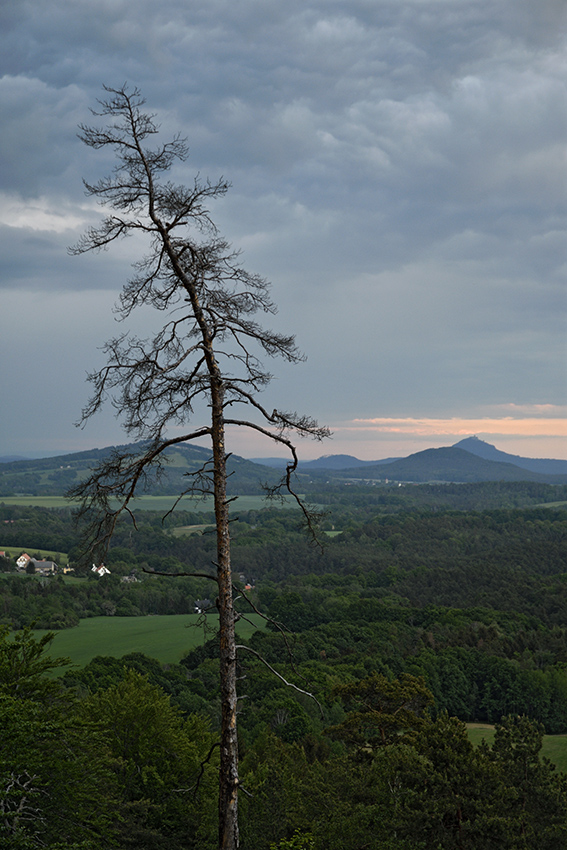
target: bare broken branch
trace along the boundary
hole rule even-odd
[[[323,708],[315,696],[311,693],[286,680],[277,670],[264,659],[262,655],[250,647],[238,643],[235,647],[236,650],[243,650],[252,654],[263,664],[279,679],[287,686],[308,697],[314,700],[319,708],[322,717],[324,717]]]

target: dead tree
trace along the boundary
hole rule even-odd
[[[113,149],[117,160],[111,175],[93,184],[85,183],[87,195],[97,197],[107,213],[98,227],[90,228],[70,251],[75,254],[102,249],[124,236],[137,233],[147,238],[149,253],[134,264],[134,275],[123,287],[116,310],[120,319],[127,319],[137,307],[150,306],[164,314],[154,338],[142,339],[127,332],[106,343],[107,364],[101,370],[88,376],[95,390],[81,417],[82,424],[110,398],[129,436],[141,442],[139,452],[117,450],[71,493],[80,503],[79,514],[89,520],[92,545],[107,546],[120,513],[132,511],[130,503],[148,477],[163,468],[168,447],[198,439],[210,440],[211,460],[198,472],[185,492],[213,492],[217,548],[215,567],[207,577],[216,582],[220,637],[220,676],[222,711],[219,805],[219,847],[228,850],[238,848],[238,776],[235,617],[231,576],[226,426],[249,428],[288,448],[291,457],[280,485],[295,496],[309,522],[309,513],[293,489],[293,476],[298,460],[292,437],[297,435],[323,439],[329,432],[307,417],[264,408],[257,398],[272,377],[262,364],[262,356],[281,357],[292,363],[302,360],[293,337],[263,329],[256,320],[257,313],[275,313],[266,280],[241,268],[239,256],[219,234],[207,209],[210,201],[225,194],[230,185],[222,178],[216,184],[196,178],[191,186],[176,185],[163,177],[175,163],[185,160],[189,148],[180,136],[148,146],[159,130],[154,115],[144,111],[144,100],[137,89],[109,88],[93,115],[105,118],[104,127],[80,126],[80,139],[92,149]],[[167,433],[173,424],[184,432],[173,437]],[[193,424],[201,409],[207,411],[198,425]],[[245,406],[245,419],[236,412]]]

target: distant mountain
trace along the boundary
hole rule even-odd
[[[0,464],[7,463],[11,463],[17,461],[23,460],[27,460],[26,456],[14,455],[9,455],[5,456],[0,456]]]
[[[317,459],[309,461],[300,461],[298,468],[303,472],[315,470],[338,470],[379,465],[393,462],[399,458],[388,458],[380,460],[369,461],[361,460],[353,456],[342,454],[321,456]],[[255,463],[280,469],[284,468],[288,461],[283,458],[252,458],[251,460]]]
[[[297,474],[305,483],[329,480],[389,480],[414,483],[437,482],[527,481],[561,484],[567,483],[567,461],[530,459],[508,454],[477,438],[467,438],[453,446],[422,451],[403,458],[390,458],[377,461],[362,461],[350,455],[331,455],[301,463]],[[114,446],[47,458],[6,461],[0,465],[0,497],[21,494],[44,495],[61,495],[88,475],[90,471],[113,451]],[[160,476],[151,476],[147,482],[145,492],[155,495],[177,495],[188,487],[189,482],[187,474],[203,467],[210,459],[210,449],[189,443],[172,447],[167,453],[168,462]],[[230,495],[262,494],[264,484],[275,485],[287,460],[279,458],[246,459],[232,454],[228,462],[229,477],[228,486]],[[140,444],[117,447],[135,453],[141,450]]]
[[[108,447],[48,458],[31,459],[8,462],[0,466],[0,497],[21,494],[46,495],[61,495],[88,476],[89,471],[111,454],[115,447]],[[211,457],[211,451],[204,447],[188,444],[181,444],[168,450],[166,463],[163,472],[159,477],[151,476],[147,482],[145,492],[155,495],[177,495],[189,486],[187,474],[203,467]],[[231,455],[228,462],[228,489],[231,494],[262,494],[262,484],[274,485],[280,477],[276,470],[266,468],[236,455]],[[118,447],[135,453],[142,448],[132,444]]]
[[[528,480],[546,483],[567,483],[567,461],[531,459],[508,454],[474,436],[461,441],[453,446],[440,449],[428,449],[405,458],[388,458],[376,461],[364,461],[350,455],[341,454],[324,456],[312,461],[300,462],[299,471],[304,474],[313,474],[314,479],[327,472],[331,477],[376,480],[391,479],[397,481],[418,482],[441,481],[445,482],[524,481]],[[287,461],[280,458],[256,458],[255,462],[282,469]]]
[[[369,479],[388,479],[396,481],[417,483],[434,482],[451,482],[456,483],[490,481],[532,481],[562,484],[567,483],[567,475],[552,475],[532,472],[513,464],[488,460],[463,449],[454,446],[435,449],[427,449],[391,463],[341,471],[337,474],[344,478]]]
[[[567,475],[567,460],[553,459],[542,459],[526,458],[504,452],[475,436],[473,436],[462,440],[454,445],[455,448],[460,448],[486,460],[510,463],[527,470],[545,475]]]
[[[284,469],[288,461],[284,458],[273,457],[261,458],[256,457],[248,459],[253,463],[258,465],[265,466],[278,469]]]
[[[391,458],[374,461],[365,461],[349,455],[339,454],[335,455],[327,455],[311,461],[301,462],[300,467],[302,471],[317,470],[339,470],[353,468],[360,468],[390,463],[397,458]]]

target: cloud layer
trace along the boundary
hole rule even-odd
[[[99,213],[83,196],[81,178],[96,179],[111,169],[112,160],[82,147],[76,136],[78,123],[89,122],[103,83],[139,85],[167,135],[180,131],[188,137],[192,155],[176,178],[190,181],[194,173],[229,177],[234,188],[212,213],[226,236],[244,251],[246,266],[273,280],[279,327],[294,331],[309,360],[295,370],[279,367],[265,403],[306,410],[332,425],[357,419],[447,421],[491,420],[494,405],[564,405],[566,400],[565,339],[566,202],[566,6],[552,0],[292,0],[284,5],[274,0],[165,0],[161,3],[94,0],[23,1],[0,8],[0,293],[5,321],[0,353],[11,364],[1,387],[13,401],[2,413],[2,451],[28,451],[66,442],[103,445],[121,434],[108,415],[79,435],[71,428],[87,396],[83,375],[97,364],[97,346],[114,333],[111,305],[140,249],[130,240],[97,257],[69,258],[65,249]],[[382,430],[363,448],[368,458],[392,453]],[[21,406],[33,414],[22,430]],[[341,451],[339,426],[330,451]],[[555,441],[555,455],[567,455]]]

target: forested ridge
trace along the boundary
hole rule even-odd
[[[542,733],[567,733],[567,510],[540,506],[561,499],[560,489],[538,484],[492,484],[396,488],[330,487],[318,493],[316,502],[325,506],[323,551],[305,541],[295,512],[273,507],[235,514],[233,557],[235,585],[252,584],[246,596],[271,619],[267,630],[255,632],[240,653],[241,701],[239,719],[242,773],[242,846],[246,848],[388,848],[554,848],[567,846],[567,779],[539,756]],[[98,580],[80,560],[77,536],[69,511],[0,505],[1,545],[68,553],[83,582],[13,574],[13,560],[3,559],[0,580],[0,701],[4,731],[0,756],[1,834],[9,848],[206,848],[215,846],[216,737],[219,723],[218,648],[211,617],[209,639],[176,665],[164,665],[138,653],[120,659],[100,658],[53,681],[41,661],[50,647],[24,630],[14,641],[9,629],[73,628],[82,617],[188,613],[212,590],[202,579],[160,577],[143,571],[207,570],[215,553],[207,514],[182,512],[163,521],[157,513],[139,512],[137,532],[129,522],[119,524],[107,562],[112,574]],[[498,723],[494,745],[473,749],[462,721]],[[260,655],[281,677],[314,694],[317,701],[287,686],[259,660]],[[243,617],[251,610],[243,596],[236,603]],[[129,573],[139,581],[120,582]]]

